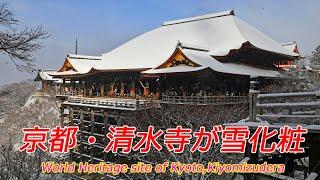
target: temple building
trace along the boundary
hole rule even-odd
[[[280,44],[245,22],[236,17],[234,11],[227,11],[218,13],[178,20],[164,22],[162,26],[141,35],[106,53],[99,56],[68,55],[61,68],[56,72],[48,73],[53,77],[62,79],[59,93],[63,94],[69,92],[75,95],[87,97],[110,97],[133,98],[145,98],[160,99],[164,96],[182,96],[186,97],[207,96],[244,96],[248,93],[250,76],[259,77],[264,80],[278,78],[282,70],[279,65],[292,62],[300,57],[297,46]]]
[[[54,73],[58,71],[52,70],[46,70],[39,69],[37,73],[36,78],[33,80],[41,82],[41,89],[44,93],[45,92],[52,94],[56,94],[57,91],[60,90],[60,84],[62,83],[62,79],[60,78],[55,78],[51,75],[48,73]]]
[[[298,67],[296,67],[296,64],[292,59],[288,59],[287,61],[279,62],[276,64],[275,65],[280,68],[287,71],[293,68],[293,69]],[[283,43],[282,46],[288,49],[293,52],[294,52],[298,54],[300,54],[299,49],[298,51],[298,46],[296,42],[290,42],[286,43]]]
[[[61,83],[56,91],[56,96],[62,97],[63,101],[61,108],[62,115],[61,120],[62,124],[72,124],[80,127],[79,142],[77,149],[71,153],[76,160],[105,161],[110,161],[110,157],[99,152],[103,151],[107,142],[105,135],[110,125],[120,123],[124,120],[138,119],[146,110],[168,106],[190,105],[194,107],[228,106],[241,104],[247,106],[249,100],[248,95],[251,78],[258,79],[260,86],[268,85],[279,78],[284,70],[276,65],[298,59],[300,54],[275,41],[250,25],[236,17],[234,11],[227,11],[218,13],[165,22],[161,26],[143,34],[104,54],[98,56],[78,55],[69,54],[58,71],[47,72],[50,77],[60,79]],[[89,135],[94,135],[97,139],[97,143],[90,145],[87,140]],[[37,79],[44,81],[43,87],[46,91],[46,80],[39,74]]]

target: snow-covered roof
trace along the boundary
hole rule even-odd
[[[92,56],[84,55],[72,54],[68,54],[67,57],[70,58],[75,59],[79,59],[94,60],[101,60],[101,56]]]
[[[78,75],[82,74],[78,72],[73,70],[69,70],[67,71],[57,72],[57,71],[49,73],[51,76],[59,77],[60,76],[67,76],[74,75]]]
[[[55,81],[59,80],[58,78],[54,78],[51,74],[50,76],[51,73],[55,73],[58,71],[52,70],[45,70],[39,69],[37,75],[35,79],[35,81],[40,81],[44,80],[47,81]]]
[[[123,69],[148,68],[152,68],[160,64],[165,59],[169,58],[178,41],[185,42],[203,47],[206,47],[210,49],[210,54],[214,56],[225,56],[233,49],[237,49],[241,48],[242,44],[248,42],[257,48],[268,51],[288,56],[299,56],[299,55],[283,47],[277,42],[273,40],[256,29],[233,15],[232,11],[229,11],[220,13],[197,17],[185,20],[180,20],[172,22],[166,23],[162,26],[141,35],[134,39],[111,51],[102,55],[102,62],[96,65],[92,68],[101,70],[106,69]]]
[[[215,13],[208,14],[200,16],[193,17],[181,19],[178,20],[166,21],[163,23],[163,26],[178,24],[183,23],[195,21],[203,20],[207,19],[220,17],[230,15],[234,15],[234,11],[232,10],[230,11],[226,11]]]
[[[101,56],[92,56],[78,55],[68,54],[63,66],[60,68],[59,72],[64,71],[65,71],[65,66],[70,66],[70,68],[79,73],[82,74],[86,73],[93,67],[101,61]],[[68,68],[67,70],[69,70]]]
[[[166,22],[161,26],[155,29],[145,33],[110,51],[101,55],[101,60],[91,60],[68,57],[67,59],[75,71],[81,73],[85,73],[96,70],[101,71],[125,69],[151,69],[159,65],[169,58],[175,49],[178,42],[186,42],[201,47],[205,47],[209,54],[213,56],[225,56],[229,54],[230,50],[239,49],[245,43],[249,43],[256,48],[289,57],[294,58],[300,56],[281,45],[281,44],[273,40],[258,30],[235,16],[233,11],[222,12],[184,19]]]
[[[288,49],[293,52],[298,53],[299,52],[297,48],[297,44],[294,40],[293,42],[282,43],[282,46]]]
[[[154,69],[147,70],[142,72],[144,74],[159,74],[176,73],[193,72],[202,70],[208,68],[207,66],[194,67],[185,65],[180,65],[171,67],[166,68]]]
[[[209,52],[189,49],[180,49],[182,52],[188,59],[197,64],[201,66],[198,67],[194,67],[185,65],[181,65],[167,68],[156,68],[144,71],[141,73],[148,74],[158,74],[169,73],[186,72],[190,72],[202,70],[208,68],[214,71],[222,73],[235,74],[253,76],[272,77],[276,77],[281,76],[279,72],[275,70],[266,69],[250,66],[245,64],[233,63],[223,63],[217,60],[213,57],[211,56]]]

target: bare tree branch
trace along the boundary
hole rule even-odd
[[[10,11],[7,7],[7,3],[4,3],[0,4],[0,24],[3,25],[10,26],[17,23],[19,21],[15,19],[13,14],[12,11]]]
[[[41,41],[49,37],[48,33],[43,30],[41,25],[34,28],[26,28],[22,30],[18,30],[12,25],[17,25],[18,21],[14,18],[14,14],[8,7],[6,3],[0,3],[0,25],[4,27],[4,30],[0,31],[0,53],[8,55],[12,62],[17,68],[17,70],[30,72],[34,70],[34,56],[33,58],[34,53],[42,47]]]

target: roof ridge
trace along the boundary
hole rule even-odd
[[[210,48],[200,46],[191,44],[189,44],[182,42],[178,41],[177,46],[178,47],[182,48],[183,49],[187,49],[201,51],[209,52],[210,50]]]
[[[290,41],[292,42],[280,43],[282,46],[293,45],[297,45],[297,42],[295,41]]]
[[[214,13],[198,16],[196,16],[188,18],[181,19],[169,21],[165,21],[162,26],[166,26],[171,25],[184,23],[196,21],[208,19],[221,17],[226,16],[233,15],[233,16],[235,15],[234,10],[227,10],[229,11],[217,12],[219,13]]]
[[[78,59],[93,60],[101,60],[102,58],[101,56],[97,56],[85,55],[73,54],[69,54],[68,53],[67,58]]]

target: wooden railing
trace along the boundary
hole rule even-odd
[[[319,119],[320,117],[320,101],[318,100],[319,94],[316,92],[298,92],[296,93],[284,93],[262,94],[257,94],[257,103],[256,101],[254,108],[258,109],[256,111],[257,113],[255,117],[266,118],[270,121],[275,120],[278,122],[280,117],[285,123],[287,119],[291,121],[297,121],[294,119],[302,120],[306,119],[310,122],[302,121],[307,124],[311,123],[310,118],[314,118]]]
[[[214,105],[233,104],[239,104],[248,103],[248,97],[246,96],[170,96],[163,94],[162,97],[162,103],[177,104],[185,104],[204,105]]]
[[[250,98],[249,109],[249,119],[243,119],[235,123],[227,123],[223,126],[249,126],[252,134],[253,134],[259,126],[268,126],[269,131],[277,129],[280,134],[280,129],[286,125],[296,129],[296,125],[301,125],[304,129],[308,129],[308,135],[304,136],[306,143],[301,143],[301,146],[305,148],[305,152],[300,154],[280,153],[263,154],[253,153],[246,151],[244,158],[240,163],[244,162],[261,164],[266,162],[269,163],[281,163],[285,162],[287,172],[282,174],[274,173],[266,173],[242,174],[243,177],[235,177],[240,174],[232,176],[236,179],[294,179],[298,176],[294,178],[288,175],[298,174],[296,172],[301,175],[299,179],[307,179],[309,180],[318,179],[319,170],[317,168],[319,165],[319,151],[318,153],[319,145],[318,135],[320,132],[320,109],[319,92],[306,92],[282,93],[258,94],[261,92],[254,90],[250,90],[249,94]],[[299,165],[294,163],[291,163],[302,159],[300,158],[307,158],[310,160]],[[277,139],[271,140],[271,138],[269,143],[272,143]],[[291,162],[284,161],[287,159],[293,160]]]
[[[83,95],[79,92],[72,91],[64,92],[59,91],[61,90],[56,90],[58,91],[55,91],[55,95],[58,96],[81,96]]]
[[[92,106],[94,107],[105,108],[114,109],[133,110],[146,109],[151,108],[158,107],[158,103],[154,101],[145,100],[133,99],[113,98],[92,98],[76,96],[69,96],[67,100],[63,104],[72,105]]]

